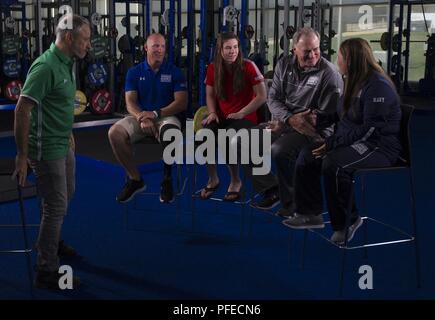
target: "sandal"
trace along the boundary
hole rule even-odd
[[[207,200],[207,199],[211,198],[211,197],[215,191],[219,188],[220,183],[219,183],[213,187],[207,187],[207,186],[201,190],[200,194],[200,198],[203,200]],[[205,191],[206,195],[204,196],[202,195],[202,191]]]
[[[241,197],[241,191],[235,192],[237,191],[231,191],[226,193],[223,200],[226,201],[230,202],[234,202],[240,199]]]

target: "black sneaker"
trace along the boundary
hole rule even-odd
[[[353,238],[356,231],[363,223],[363,221],[360,216],[358,216],[355,222],[351,225],[350,225],[348,229],[347,242],[350,242]],[[339,245],[343,245],[345,242],[346,230],[344,229],[339,231],[335,231],[331,237],[331,241]]]
[[[291,228],[296,229],[309,229],[324,228],[324,224],[323,215],[321,214],[317,215],[311,214],[305,215],[297,214],[297,213],[282,222],[285,225]]]
[[[72,247],[68,245],[62,240],[59,242],[58,249],[58,255],[59,257],[70,258],[77,257],[78,255],[76,250]]]
[[[37,270],[36,275],[34,282],[34,286],[37,288],[41,289],[62,290],[59,285],[59,279],[64,275],[62,274],[61,274],[56,271],[52,272],[46,271],[38,271]],[[73,276],[72,283],[72,288],[70,289],[77,289],[80,285],[80,280],[77,276]]]
[[[279,204],[280,202],[280,200],[278,195],[276,192],[272,192],[274,193],[265,194],[264,198],[260,201],[254,204],[253,206],[258,209],[265,210],[269,210],[273,208]]]
[[[173,202],[174,198],[173,190],[172,185],[172,179],[170,178],[164,178],[164,179],[161,184],[160,201],[162,203],[169,203]]]
[[[294,214],[294,209],[293,207],[289,208],[282,207],[274,214],[277,216],[279,216],[283,218],[288,218],[293,216]]]
[[[122,191],[118,194],[116,198],[118,202],[123,203],[125,203],[133,199],[134,196],[138,193],[144,190],[145,190],[146,187],[142,178],[140,181],[128,179]]]

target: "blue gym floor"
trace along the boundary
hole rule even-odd
[[[435,112],[422,111],[415,114],[412,122],[413,164],[415,183],[419,247],[421,258],[422,288],[416,289],[415,258],[412,244],[393,245],[369,249],[367,259],[362,250],[348,251],[343,294],[339,295],[339,274],[342,251],[308,232],[303,269],[301,257],[304,231],[293,231],[282,225],[280,218],[255,210],[251,213],[247,207],[242,217],[240,206],[199,200],[195,201],[195,215],[192,219],[189,186],[178,204],[160,205],[157,196],[139,196],[137,203],[129,203],[129,211],[115,201],[115,196],[123,184],[124,174],[119,166],[77,154],[77,189],[63,227],[63,238],[80,252],[82,259],[62,262],[71,266],[83,283],[81,288],[72,292],[54,292],[43,290],[30,290],[25,255],[0,254],[0,299],[144,299],[148,300],[257,299],[267,300],[324,299],[435,299],[435,293],[435,202],[435,164]],[[368,177],[367,203],[366,208],[370,216],[395,224],[410,231],[409,204],[409,187],[404,177],[399,175]],[[157,193],[161,176],[161,163],[141,166],[149,191]],[[0,242],[3,247],[22,245],[21,231],[1,229]],[[361,290],[358,285],[361,276],[358,271],[363,264],[373,268],[373,290]],[[18,222],[17,205],[8,205],[0,208],[0,223]],[[1,138],[0,143],[0,156],[15,155],[14,138]],[[27,203],[28,223],[38,223],[39,214],[36,202],[32,200]],[[369,238],[389,237],[390,233],[379,227],[369,225]],[[227,185],[227,169],[221,165],[220,174],[222,179],[220,193],[225,192]],[[199,171],[198,188],[206,182],[203,168]],[[352,242],[362,242],[362,232],[358,232]],[[30,229],[32,243],[36,240],[37,229]],[[37,260],[33,252],[32,264]]]

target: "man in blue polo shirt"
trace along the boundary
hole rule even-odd
[[[181,117],[187,106],[187,90],[185,78],[180,69],[164,60],[166,51],[165,40],[163,35],[155,33],[149,36],[144,46],[147,56],[144,62],[129,69],[126,77],[125,90],[126,107],[129,115],[116,123],[110,128],[108,135],[114,154],[118,161],[124,168],[129,178],[124,187],[117,196],[117,201],[122,203],[130,201],[135,194],[145,189],[145,184],[134,161],[132,145],[148,136],[153,136],[165,147],[171,142],[162,140],[165,131],[172,128],[181,129]],[[168,203],[173,200],[173,194],[171,174],[171,165],[164,164],[164,176],[161,186],[160,202]]]

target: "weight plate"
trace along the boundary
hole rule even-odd
[[[111,112],[112,106],[112,99],[109,92],[105,89],[101,89],[101,90],[96,91],[92,97],[91,104],[91,111],[97,114],[106,114]]]
[[[86,95],[82,92],[83,91],[77,90],[75,94],[74,109],[74,115],[77,115],[82,113],[86,108],[87,104],[87,100]]]
[[[15,19],[12,17],[10,16],[5,18],[5,26],[10,29],[13,29],[15,26]]]
[[[11,57],[4,60],[3,65],[3,74],[10,78],[18,78],[21,70],[21,66],[19,61],[18,61],[16,57]]]
[[[91,23],[95,26],[96,26],[100,25],[102,17],[100,16],[102,15],[96,12],[91,15]]]
[[[108,39],[99,35],[95,35],[91,40],[91,48],[89,52],[92,57],[96,59],[100,59],[104,57],[108,48],[109,44],[109,43]]]
[[[88,78],[91,84],[95,86],[100,86],[104,84],[107,80],[108,76],[107,66],[101,63],[93,63],[89,65],[88,70]]]
[[[13,101],[17,101],[20,95],[20,94],[22,87],[22,82],[18,80],[15,80],[8,83],[7,84],[5,90],[5,95],[8,99]]]
[[[385,51],[388,50],[389,33],[388,32],[384,32],[384,34],[383,32],[381,36],[380,43],[381,49]]]
[[[21,42],[19,37],[15,36],[7,36],[3,38],[2,43],[2,53],[5,55],[13,55],[17,53],[21,46]]]
[[[205,118],[209,115],[208,110],[206,106],[201,106],[195,113],[193,122],[194,128],[194,132],[196,132],[200,130],[203,127],[202,122]]]

